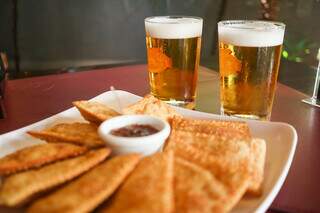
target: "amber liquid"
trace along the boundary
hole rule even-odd
[[[151,90],[151,94],[160,99],[170,104],[181,106],[188,108],[194,108],[195,104],[196,88],[199,62],[200,58],[200,54],[201,38],[199,37],[180,39],[165,39],[153,38],[147,35],[146,39],[148,62],[149,82]]]
[[[252,47],[236,46],[220,42],[219,45],[220,85],[221,110],[222,114],[251,119],[268,120],[270,119],[277,79],[281,53],[282,45],[267,47]]]

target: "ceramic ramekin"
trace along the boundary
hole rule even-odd
[[[167,122],[155,117],[147,115],[124,115],[122,116],[118,116],[105,121],[99,126],[98,132],[100,136],[112,150],[112,155],[118,155],[130,153],[139,153],[145,155],[150,155],[160,150],[161,150],[162,146],[170,133],[170,126]],[[112,135],[111,132],[113,129],[117,129],[131,124],[150,125],[159,130],[159,132],[151,135],[139,137],[124,137]]]

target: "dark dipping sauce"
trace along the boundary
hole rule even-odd
[[[160,131],[159,130],[150,125],[136,124],[131,124],[133,125],[128,125],[117,129],[111,130],[111,134],[116,136],[127,137],[139,137],[151,135],[156,133]]]

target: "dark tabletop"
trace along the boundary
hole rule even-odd
[[[125,90],[138,95],[145,95],[149,92],[146,67],[145,65],[130,66],[63,74],[29,78],[16,80],[11,80],[7,82],[4,103],[6,111],[6,118],[0,120],[0,134],[19,128],[51,116],[64,110],[71,107],[71,101],[91,98],[110,89],[110,86],[114,86],[118,89]],[[271,121],[279,121],[288,123],[292,125],[296,128],[298,135],[298,145],[292,165],[287,178],[280,192],[271,206],[270,211],[307,212],[320,212],[320,183],[319,179],[320,173],[320,109],[302,103],[301,99],[308,97],[297,91],[282,84],[278,84],[272,114]],[[201,67],[198,88],[197,110],[218,113],[219,103],[219,79],[217,73]]]

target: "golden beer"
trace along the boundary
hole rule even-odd
[[[226,26],[219,23],[219,46],[220,88],[221,114],[239,117],[252,119],[269,120],[271,114],[278,73],[280,63],[281,53],[284,31],[284,25],[276,23],[257,21],[231,21],[223,23],[234,23]]]
[[[149,81],[151,94],[160,99],[170,104],[181,106],[188,108],[194,108],[198,71],[200,56],[202,22],[202,19],[180,17],[152,17],[146,19],[146,39]]]

